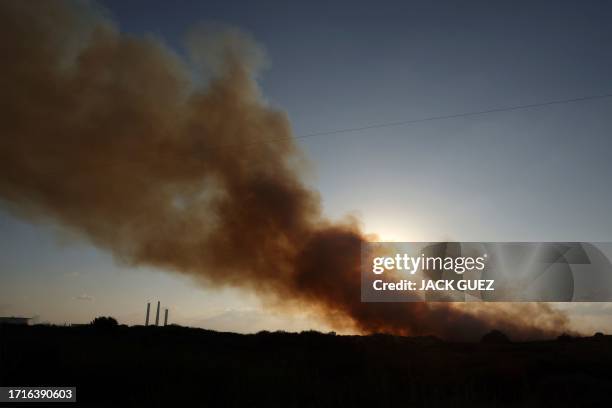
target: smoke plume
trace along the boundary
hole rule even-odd
[[[190,58],[178,56],[157,39],[122,34],[95,4],[63,1],[1,1],[0,6],[0,43],[4,55],[0,70],[0,195],[4,208],[28,220],[58,222],[128,264],[148,265],[193,276],[209,285],[227,285],[255,291],[262,296],[305,304],[330,321],[351,326],[362,332],[386,332],[410,335],[433,334],[448,338],[471,338],[495,327],[507,331],[513,338],[542,337],[564,329],[566,318],[546,305],[479,305],[457,306],[450,304],[364,304],[360,302],[359,250],[364,237],[356,221],[331,222],[322,216],[319,195],[304,184],[299,175],[300,155],[292,138],[287,115],[271,108],[261,99],[255,76],[264,61],[260,50],[249,37],[230,29],[209,28],[196,31],[189,41]]]

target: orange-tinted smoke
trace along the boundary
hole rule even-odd
[[[254,290],[261,295],[301,302],[319,311],[323,318],[340,315],[362,332],[382,331],[403,334],[433,334],[449,338],[472,338],[492,328],[502,328],[515,337],[540,337],[564,329],[566,318],[543,304],[510,309],[490,305],[459,308],[448,304],[369,304],[360,302],[359,249],[364,238],[355,223],[333,224],[322,218],[319,195],[304,185],[297,171],[300,160],[286,115],[269,107],[261,100],[255,77],[262,61],[260,51],[249,38],[233,30],[202,30],[190,40],[192,60],[186,62],[154,39],[122,35],[91,3],[61,2],[0,1],[0,44],[4,54],[0,70],[0,196],[4,207],[23,218],[58,222],[127,263],[149,265],[197,277],[212,285],[228,285]]]

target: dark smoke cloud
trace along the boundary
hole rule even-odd
[[[149,265],[193,276],[211,285],[229,285],[257,291],[261,296],[306,304],[337,325],[349,325],[363,332],[382,331],[401,334],[434,334],[449,338],[473,338],[494,327],[510,332],[513,337],[542,337],[566,328],[566,318],[546,305],[480,305],[458,306],[447,304],[364,304],[360,303],[359,250],[364,237],[356,222],[330,223],[321,214],[319,194],[305,186],[296,170],[300,161],[286,115],[262,103],[254,77],[263,62],[262,53],[249,38],[235,31],[204,28],[197,31],[189,40],[193,61],[185,62],[155,39],[123,35],[89,3],[54,1],[1,1],[0,6],[0,42],[4,60],[0,66],[0,194],[4,207],[26,219],[57,221],[127,263]]]

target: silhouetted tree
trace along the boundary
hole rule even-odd
[[[108,316],[108,317],[103,316],[95,318],[90,324],[94,327],[99,328],[110,328],[117,327],[118,323],[116,319],[112,317]]]

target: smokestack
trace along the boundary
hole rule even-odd
[[[156,313],[155,326],[157,326],[159,325],[159,321],[160,305],[160,301],[158,301],[157,304],[157,309]]]
[[[168,310],[166,307],[165,311],[164,322],[164,326],[168,325],[167,324],[168,318]]]
[[[150,302],[147,303],[146,317],[145,326],[148,326],[149,324],[150,307]]]

